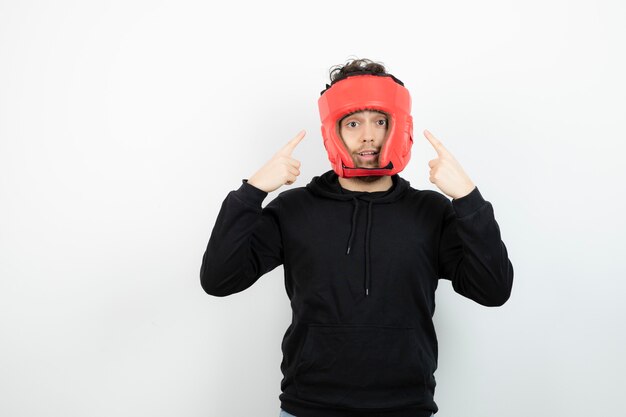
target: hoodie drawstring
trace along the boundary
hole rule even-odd
[[[370,240],[371,218],[371,211],[373,200],[368,201],[368,207],[367,222],[365,240],[365,295],[368,296],[369,294],[370,278]],[[349,254],[351,249],[352,243],[355,233],[357,213],[358,213],[358,202],[356,197],[353,197],[354,208],[353,211],[351,231],[350,236],[348,241],[348,245],[346,254]]]
[[[350,252],[356,224],[356,220],[358,209],[358,203],[356,197],[353,197],[353,203],[354,203],[352,220],[351,231],[350,236],[348,242],[347,250],[346,254],[349,254]]]
[[[370,278],[370,239],[371,217],[371,210],[373,202],[374,201],[370,200],[368,206],[368,211],[366,233],[366,241],[365,245],[366,255],[365,263],[366,279],[365,286],[366,296],[370,295],[369,294]]]

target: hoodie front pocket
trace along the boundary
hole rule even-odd
[[[419,343],[415,329],[365,325],[331,325],[309,324],[307,335],[297,365],[294,379],[299,398],[320,404],[360,408],[380,408],[415,404],[427,395],[428,371],[433,368]]]

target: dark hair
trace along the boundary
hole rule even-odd
[[[358,58],[351,61],[347,61],[345,65],[336,65],[330,69],[329,73],[331,84],[326,84],[326,88],[319,94],[322,94],[335,83],[348,77],[354,75],[359,75],[368,74],[382,76],[390,76],[394,81],[403,86],[405,85],[397,78],[387,72],[383,63],[378,63],[366,58],[358,59]]]

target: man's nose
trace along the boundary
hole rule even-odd
[[[368,123],[366,123],[363,132],[363,139],[362,137],[363,142],[372,141],[373,143],[374,139],[374,128]]]

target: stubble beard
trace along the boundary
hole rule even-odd
[[[356,176],[351,178],[358,182],[371,184],[372,183],[382,179],[383,176]]]
[[[358,182],[370,184],[377,181],[382,180],[384,176],[373,175],[370,175],[366,176],[360,176],[350,177],[353,179]],[[353,162],[355,167],[358,168],[373,168],[378,167],[378,158],[374,161],[372,161],[375,166],[374,167],[366,166],[360,166],[358,161],[356,157],[353,157]]]

